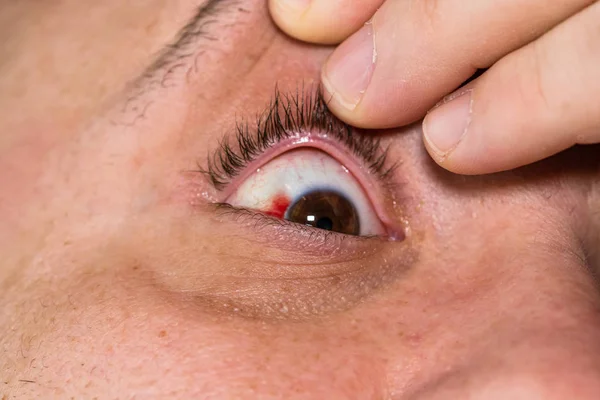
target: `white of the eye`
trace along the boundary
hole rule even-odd
[[[293,202],[305,194],[317,189],[323,189],[336,191],[344,195],[355,207],[359,216],[361,228],[360,235],[371,235],[380,234],[381,225],[368,199],[354,176],[340,163],[325,153],[314,149],[301,148],[283,154],[260,168],[245,180],[226,201],[233,206],[241,207],[263,211],[268,211],[272,206],[272,202],[281,195],[288,197]]]

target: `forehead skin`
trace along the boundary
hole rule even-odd
[[[209,18],[191,28],[196,34],[172,51],[164,50],[203,4],[193,1],[97,2],[67,0],[5,2],[1,3],[0,94],[0,255],[0,394],[6,398],[298,398],[317,399],[464,398],[598,398],[600,391],[599,297],[593,271],[598,240],[598,149],[582,148],[516,173],[466,178],[440,171],[426,156],[414,127],[384,133],[392,157],[399,162],[392,191],[398,217],[407,220],[411,233],[404,243],[383,248],[369,259],[337,260],[282,249],[276,264],[263,258],[261,245],[243,228],[216,219],[209,207],[192,207],[190,199],[211,189],[191,171],[232,127],[237,116],[253,116],[267,105],[276,85],[283,91],[317,82],[320,65],[331,51],[286,39],[270,22],[264,1],[214,1]],[[315,315],[270,312],[293,292]],[[326,282],[302,275],[302,268],[319,264],[336,271]],[[220,308],[220,301],[258,311],[242,315]],[[276,270],[292,264],[301,271],[291,278]],[[253,255],[243,259],[238,247]]]

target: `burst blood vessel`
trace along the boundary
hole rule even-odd
[[[271,203],[270,208],[262,212],[268,215],[283,219],[286,211],[290,204],[290,200],[288,196],[281,194],[276,195]]]

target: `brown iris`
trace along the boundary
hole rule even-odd
[[[295,202],[290,205],[285,215],[285,219],[298,223],[336,232],[352,235],[359,235],[360,231],[359,219],[355,208],[345,197],[336,192],[324,190],[318,190],[304,195]]]

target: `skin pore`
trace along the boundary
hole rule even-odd
[[[379,202],[396,222],[408,225],[405,241],[345,242],[307,246],[286,230],[229,217],[209,203],[220,194],[198,170],[240,118],[252,119],[267,108],[276,88],[285,94],[319,83],[320,68],[332,49],[295,42],[273,27],[264,1],[210,1],[201,18],[180,35],[180,28],[193,18],[202,2],[154,0],[138,6],[115,1],[96,3],[67,0],[59,2],[4,2],[0,14],[2,34],[0,93],[0,255],[0,395],[4,398],[63,398],[384,399],[493,398],[596,399],[600,393],[600,298],[596,279],[600,188],[598,147],[581,147],[517,171],[481,177],[464,177],[441,170],[426,154],[418,126],[372,133],[381,137],[397,167]],[[161,50],[179,37],[178,47]]]

